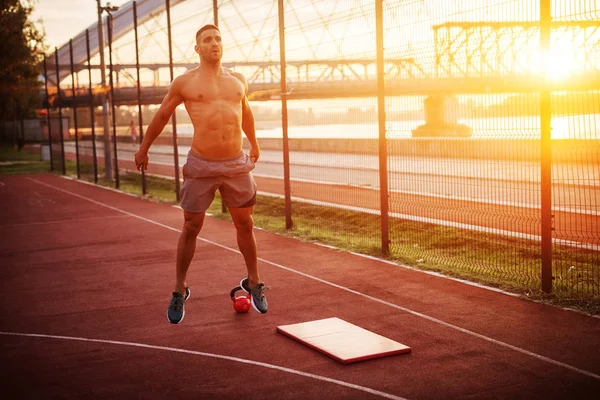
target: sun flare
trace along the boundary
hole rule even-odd
[[[543,68],[547,77],[553,80],[562,80],[567,78],[577,70],[578,68],[575,51],[573,44],[566,42],[553,44],[549,54],[546,59],[547,60]]]

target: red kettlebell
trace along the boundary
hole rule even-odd
[[[244,291],[245,296],[235,296],[235,293],[240,290],[242,290],[240,286],[236,286],[230,291],[230,296],[233,302],[233,307],[236,312],[241,313],[247,313],[250,308],[250,294],[246,294]]]

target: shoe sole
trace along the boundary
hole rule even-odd
[[[251,302],[252,306],[255,310],[256,311],[261,314],[265,314],[268,312],[266,311],[263,312],[259,310],[255,304],[254,299],[251,295]]]
[[[252,296],[250,296],[251,300],[251,304],[253,308],[257,312],[261,314],[263,314],[267,313],[267,311],[263,312],[259,310],[255,304],[254,299]],[[250,294],[244,287],[242,284],[242,282],[247,278],[243,278],[240,282],[239,286],[244,292]]]
[[[248,278],[245,278],[241,279],[239,286],[240,286],[240,287],[244,292],[249,294],[249,293],[244,287],[242,283],[243,281],[247,279]]]

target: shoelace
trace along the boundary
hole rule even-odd
[[[252,293],[253,292],[258,292],[257,294],[251,293],[254,295],[262,299],[264,297],[263,292],[264,291],[271,289],[271,287],[269,286],[265,286],[264,283],[259,283],[259,284],[255,286],[256,287],[250,289]]]
[[[175,297],[174,296],[171,300],[171,308],[178,312],[183,308],[183,302],[184,304],[183,298]]]

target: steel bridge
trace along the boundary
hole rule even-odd
[[[556,44],[565,39],[578,41],[578,54],[573,54],[578,68],[567,76],[556,80],[540,80],[539,55],[531,51],[539,41],[539,23],[535,21],[491,21],[449,22],[431,25],[433,41],[428,50],[406,57],[385,56],[386,96],[413,95],[509,93],[537,92],[544,81],[555,91],[600,90],[600,21],[552,21],[552,34]],[[372,57],[346,57],[339,53],[334,59],[288,59],[286,71],[289,91],[288,100],[354,97],[370,97],[376,95],[376,60]],[[58,49],[59,78],[62,82],[59,96],[52,96],[49,103],[69,107],[74,96],[80,104],[89,104],[89,87],[76,84],[75,97],[70,82],[71,70],[77,76],[88,69],[99,70],[100,66],[89,61],[89,57],[99,53],[97,29],[95,24],[72,39],[72,52],[68,44]],[[267,100],[280,98],[281,64],[264,48],[258,58],[268,61],[258,61],[250,59],[223,60],[223,66],[245,73],[249,83],[249,96],[251,100]],[[170,72],[169,58],[165,56],[164,61],[139,63],[139,70],[152,76],[152,80],[141,83],[141,104],[159,104],[166,93]],[[111,65],[114,82],[114,101],[116,105],[137,104],[137,63],[124,61]],[[158,31],[166,29],[159,21],[165,10],[165,0],[137,0],[137,24],[142,25],[154,22],[154,26],[162,26]],[[126,38],[133,29],[133,2],[129,2],[112,15],[112,41],[116,45],[120,38]],[[187,55],[185,60],[172,63],[173,69],[182,72],[198,65]],[[47,59],[48,71],[56,71],[55,53]],[[105,89],[96,87],[94,99],[99,105]],[[234,42],[238,54],[244,54],[245,42]],[[48,73],[49,86],[55,85],[55,74]],[[171,0],[171,9],[188,0]],[[105,33],[108,42],[108,19],[104,19]],[[278,40],[274,32],[268,36],[271,42]],[[265,39],[257,32],[254,42]],[[52,86],[49,93],[56,93]]]

